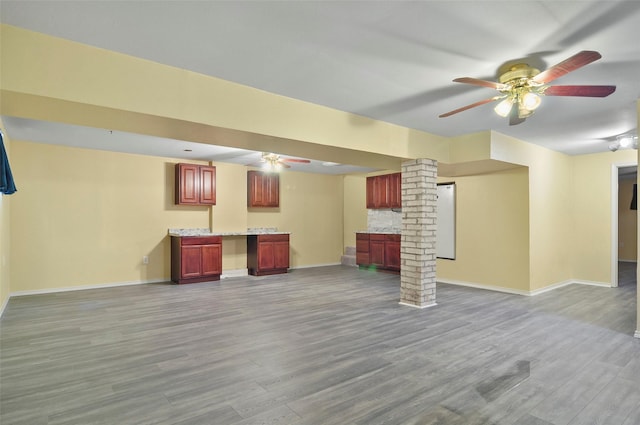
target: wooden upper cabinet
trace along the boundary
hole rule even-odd
[[[216,205],[216,168],[212,166],[206,166],[194,164],[178,163],[175,168],[176,188],[175,203],[185,205]]]
[[[279,207],[279,174],[275,173],[269,173],[258,171],[247,171],[247,207]]]
[[[401,195],[401,181],[402,183],[401,173],[396,173],[388,175],[388,196],[389,208],[402,208]]]
[[[390,174],[367,177],[366,188],[366,205],[368,209],[401,208],[401,173]]]

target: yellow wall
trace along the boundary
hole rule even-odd
[[[42,290],[91,285],[168,280],[170,276],[170,248],[167,228],[209,227],[212,221],[214,231],[242,231],[249,227],[277,227],[281,230],[291,232],[291,267],[339,263],[343,240],[342,177],[302,173],[282,172],[281,177],[281,206],[277,209],[252,209],[248,213],[246,203],[246,166],[216,163],[217,179],[217,205],[211,208],[174,205],[174,164],[178,160],[15,141],[12,152],[13,173],[20,178],[20,191],[13,195],[11,207],[11,245],[12,249],[11,292]],[[223,272],[246,268],[246,237],[236,236],[223,239]],[[143,255],[149,256],[149,265],[142,265]]]
[[[441,160],[448,158],[447,141],[442,137],[285,97],[188,71],[1,24],[1,44],[3,107],[5,114],[60,121],[180,139],[274,152],[322,160],[381,168],[400,169],[400,159],[417,155]]]
[[[637,309],[637,317],[636,315],[637,322],[635,336],[640,338],[640,290],[637,290],[637,303],[636,301]],[[636,129],[640,128],[640,99],[638,99],[636,104],[637,114],[637,124]],[[640,150],[637,150],[635,159],[637,164],[640,164]],[[640,261],[636,268],[636,276],[640,276]],[[640,188],[640,174],[639,172],[637,182]],[[638,237],[638,245],[639,243],[638,251],[640,251],[640,237]],[[640,233],[640,226],[638,226],[638,230]]]
[[[268,208],[249,208],[247,227],[276,227],[280,230],[290,232],[290,259],[292,267],[296,267],[339,263],[343,250],[343,199],[342,176],[325,175],[295,172],[283,172],[280,176],[280,207],[276,209]]]
[[[456,182],[456,260],[438,259],[436,270],[438,281],[452,281],[506,288],[524,292],[529,291],[529,231],[528,170],[524,167],[515,169],[477,176],[470,176],[451,178],[441,177],[441,181]]]
[[[10,211],[11,197],[16,196],[15,194],[9,195],[4,195],[0,194],[0,314],[4,311],[4,307],[8,300],[10,292],[10,269],[11,265],[10,256],[10,218],[11,220]],[[0,117],[0,128],[2,129],[5,148],[11,165],[13,161],[13,156],[11,152],[11,144]],[[18,181],[16,185],[19,190],[20,185]]]
[[[367,229],[366,188],[366,175],[353,175],[344,177],[344,247],[356,247],[356,242],[355,233]]]
[[[173,191],[174,163],[169,159],[13,141],[13,170],[20,180],[20,189],[14,196],[11,207],[11,245],[12,249],[11,292],[130,282],[163,280],[170,276],[170,247],[166,229],[174,227],[209,227],[209,216],[207,207],[180,207],[173,204]],[[149,255],[149,265],[143,265],[141,258]]]
[[[624,261],[637,261],[637,248],[638,244],[637,237],[637,210],[631,210],[630,206],[632,198],[633,186],[637,181],[630,179],[622,179],[619,181],[618,202],[618,259]]]
[[[573,277],[578,280],[611,284],[611,254],[612,250],[611,225],[611,202],[612,178],[617,179],[617,173],[612,172],[612,164],[631,163],[636,162],[636,152],[632,150],[621,151],[577,156],[573,157],[574,181],[573,189],[571,194],[575,212],[573,222],[573,234],[571,250],[573,254]]]

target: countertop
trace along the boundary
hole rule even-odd
[[[378,234],[401,234],[401,230],[390,228],[373,228],[367,230],[357,231],[354,233]]]
[[[252,235],[275,234],[290,234],[290,232],[282,232],[277,230],[277,228],[249,228],[244,231],[215,232],[207,228],[188,228],[186,229],[168,229],[169,236],[179,237],[200,236],[245,236]]]

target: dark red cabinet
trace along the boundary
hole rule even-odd
[[[367,177],[366,184],[366,208],[372,209],[401,208],[401,173],[390,174]]]
[[[401,267],[400,251],[401,243],[401,236],[397,234],[361,233],[356,234],[356,263],[361,267],[369,268],[374,267],[380,270],[399,272]]]
[[[222,241],[220,236],[207,236],[179,237],[171,236],[171,273],[172,281],[179,284],[219,280],[222,272]]]
[[[257,276],[284,273],[287,273],[289,266],[289,234],[267,234],[263,235],[247,235],[247,258],[248,274]]]
[[[212,166],[206,166],[194,164],[178,163],[175,168],[176,188],[175,203],[182,205],[216,205],[216,168]]]
[[[279,207],[279,174],[275,173],[269,173],[258,171],[247,171],[247,207]]]

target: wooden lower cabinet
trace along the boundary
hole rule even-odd
[[[222,272],[222,240],[220,236],[207,236],[179,237],[171,236],[171,278],[173,282],[180,284],[219,280]]]
[[[370,244],[369,233],[356,233],[356,264],[361,265],[366,265],[370,264],[369,244]]]
[[[386,271],[399,272],[401,267],[400,253],[401,237],[399,234],[359,233],[356,236],[356,262],[360,267],[367,268],[373,268]]]
[[[265,235],[247,235],[247,260],[248,274],[256,276],[287,273],[289,266],[289,234],[269,234]]]

